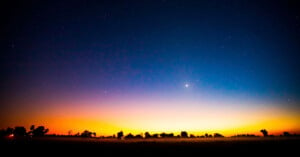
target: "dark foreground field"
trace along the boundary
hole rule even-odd
[[[1,156],[117,156],[194,156],[299,156],[300,152],[300,138],[291,137],[289,138],[281,137],[265,138],[261,137],[251,138],[216,138],[206,139],[202,138],[188,139],[138,139],[128,140],[106,139],[63,137],[46,137],[42,138],[36,138],[26,142],[13,143],[1,142]]]

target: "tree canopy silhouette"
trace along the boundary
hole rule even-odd
[[[182,139],[183,138],[187,138],[188,137],[188,133],[186,131],[182,131],[181,134]]]
[[[117,133],[117,138],[120,139],[124,136],[123,131],[121,131]]]
[[[49,130],[50,129],[45,129],[45,127],[43,126],[38,126],[36,129],[34,125],[33,124],[30,128],[32,135],[33,136],[44,136]]]
[[[263,129],[259,131],[264,135],[262,136],[266,137],[268,136],[268,131],[265,129]]]
[[[89,137],[96,136],[96,134],[97,133],[93,132],[87,130],[85,130],[81,133],[81,137]]]
[[[130,133],[124,137],[127,139],[135,138],[134,137],[134,135]]]
[[[288,137],[293,136],[288,132],[283,132],[283,136]]]
[[[214,137],[216,138],[220,137],[224,137],[222,134],[218,133],[214,133]]]
[[[22,126],[16,126],[14,130],[13,131],[14,136],[16,136],[17,138],[17,136],[21,137],[22,136],[26,136],[27,135],[26,128]]]
[[[174,133],[170,133],[168,134],[163,132],[163,133],[160,134],[160,137],[163,138],[169,138],[174,137]]]
[[[145,134],[144,132],[145,138],[151,138],[151,136],[149,132],[145,132]]]

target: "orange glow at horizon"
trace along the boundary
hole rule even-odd
[[[97,136],[109,136],[115,134],[121,130],[126,134],[131,133],[136,134],[140,134],[147,131],[151,133],[172,132],[178,135],[182,130],[195,135],[202,135],[206,133],[212,134],[217,132],[227,136],[239,134],[252,134],[261,135],[259,130],[264,128],[268,130],[270,134],[280,134],[284,131],[288,131],[291,133],[299,133],[300,129],[300,116],[298,112],[294,110],[284,110],[280,108],[270,107],[243,108],[230,105],[223,105],[226,107],[217,107],[214,105],[202,105],[209,102],[193,105],[193,102],[170,102],[174,105],[170,108],[162,104],[168,103],[163,101],[157,102],[149,102],[139,106],[139,101],[133,102],[129,101],[118,106],[114,105],[109,105],[110,101],[105,105],[98,105],[97,102],[76,102],[78,103],[64,102],[58,103],[54,105],[49,104],[49,107],[33,111],[29,114],[24,113],[24,111],[12,110],[10,115],[19,115],[9,118],[3,127],[13,127],[19,125],[29,128],[31,124],[38,125],[43,125],[50,129],[49,134],[67,134],[71,130],[73,135],[86,129],[97,133]],[[192,104],[185,108],[184,103]],[[82,103],[90,104],[88,105],[77,105]],[[19,118],[24,116],[27,118]],[[150,104],[156,104],[155,106]]]

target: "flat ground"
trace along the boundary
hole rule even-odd
[[[129,139],[125,140],[111,139],[83,138],[79,137],[44,137],[42,138],[34,138],[27,142],[11,143],[1,143],[1,152],[6,156],[112,156],[116,155],[121,156],[195,156],[298,156],[300,152],[300,137],[273,137],[265,138],[261,137],[243,138],[193,138],[186,139],[182,138],[164,139]]]

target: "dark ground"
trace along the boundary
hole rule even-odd
[[[265,138],[261,137],[251,138],[221,138],[203,139],[199,138],[193,139],[138,139],[127,140],[106,139],[63,137],[46,137],[42,138],[34,138],[29,141],[1,142],[1,156],[284,156],[299,156],[300,152],[300,137],[281,137]]]

